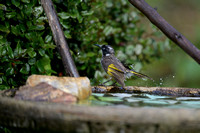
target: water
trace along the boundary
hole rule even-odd
[[[93,106],[110,106],[129,107],[155,107],[174,108],[200,108],[200,97],[180,97],[164,96],[145,94],[139,94],[133,93],[135,94],[121,93],[107,93],[103,94],[97,93],[93,93],[87,101],[81,102],[81,104],[85,104]]]

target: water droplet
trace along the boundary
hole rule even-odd
[[[147,78],[142,78],[142,80],[147,81]]]
[[[129,66],[132,67],[130,68],[134,69],[134,64],[133,64]]]

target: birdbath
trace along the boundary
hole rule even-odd
[[[161,132],[199,132],[200,128],[199,124],[200,120],[200,98],[198,97],[200,93],[200,89],[184,88],[172,88],[150,87],[143,87],[129,86],[124,89],[119,91],[119,88],[111,86],[107,87],[101,86],[92,87],[93,94],[86,100],[80,100],[76,103],[66,103],[38,102],[19,100],[9,97],[4,97],[0,96],[0,122],[1,128],[5,127],[12,131],[19,132],[25,131],[30,132],[36,132],[40,131],[51,132],[82,132],[86,133],[95,132],[132,132],[141,133],[146,132],[150,133]]]

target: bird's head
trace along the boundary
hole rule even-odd
[[[100,48],[101,48],[103,55],[104,56],[109,56],[113,54],[114,54],[114,49],[109,45],[104,45],[94,44],[94,45],[99,47]]]

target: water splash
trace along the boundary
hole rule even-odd
[[[142,78],[142,80],[147,81],[147,78]]]

